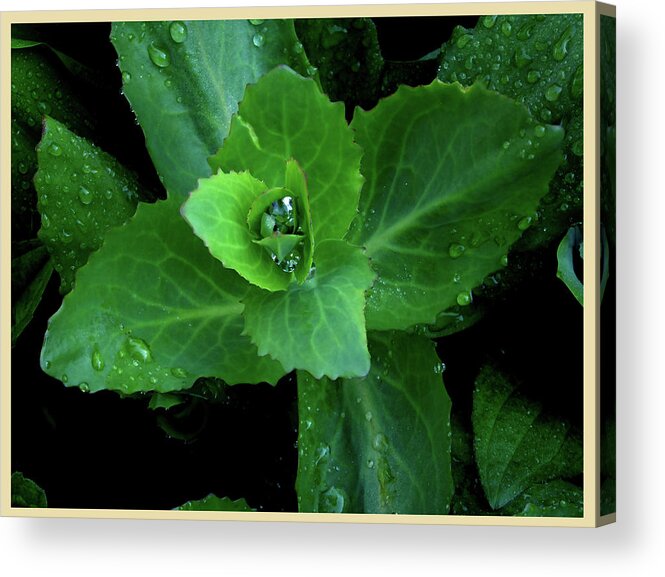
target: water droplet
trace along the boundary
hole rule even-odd
[[[90,392],[90,388],[87,382],[81,382],[79,385],[79,389],[84,393],[88,393]]]
[[[531,216],[526,216],[519,220],[517,226],[519,230],[524,231],[528,229],[531,225],[533,221],[533,217]]]
[[[546,89],[545,93],[545,97],[549,102],[553,102],[557,101],[563,89],[560,85],[556,84],[552,84]]]
[[[533,59],[529,54],[524,46],[520,46],[515,52],[515,62],[518,68],[521,69],[525,67],[531,63]]]
[[[130,72],[126,71],[122,72],[122,79],[125,84],[131,81],[132,77]]]
[[[553,56],[556,61],[562,61],[566,56],[568,52],[568,44],[572,36],[572,26],[569,26],[559,39],[554,46],[553,51]]]
[[[28,171],[28,166],[23,162],[19,162],[18,165],[18,172],[21,174],[25,175]]]
[[[41,219],[41,223],[43,228],[46,229],[50,228],[50,221],[49,217],[45,214],[42,214]]]
[[[520,29],[517,34],[518,39],[523,41],[528,39],[531,37],[532,31],[534,24],[530,22],[525,23]]]
[[[458,294],[456,298],[456,301],[459,306],[465,306],[469,305],[472,301],[472,295],[470,291],[466,291]]]
[[[312,65],[308,65],[306,69],[306,71],[307,75],[311,77],[315,75],[316,74],[318,70],[317,67],[316,67]]]
[[[584,139],[580,138],[573,143],[572,150],[573,154],[580,157],[583,156],[584,148],[583,140]]]
[[[125,347],[132,359],[145,363],[152,361],[152,353],[147,343],[142,339],[135,337],[128,337]]]
[[[383,453],[387,451],[389,447],[389,442],[386,436],[382,433],[377,433],[372,441],[372,445],[375,450]]]
[[[95,345],[91,358],[91,364],[93,369],[97,371],[101,371],[104,369],[105,363],[101,353]]]
[[[368,459],[370,460],[367,460],[367,467],[370,469],[374,468],[375,463],[374,462],[372,459]]]
[[[453,281],[455,284],[459,284],[461,281],[462,276],[458,273],[455,273],[453,277]]]
[[[49,154],[55,157],[58,157],[62,155],[62,150],[60,146],[57,143],[53,142],[48,146],[47,150]]]
[[[510,22],[506,21],[504,21],[501,26],[501,32],[502,32],[504,36],[509,37],[511,34],[512,30],[512,26]]]
[[[61,381],[64,383],[67,383],[69,379],[67,374],[63,374],[61,377]]]
[[[304,48],[301,42],[296,42],[293,46],[293,52],[296,54],[300,54],[303,52]]]
[[[465,47],[473,37],[469,34],[464,34],[457,40],[456,45],[457,47],[461,49]]]
[[[541,111],[541,119],[544,121],[548,123],[552,120],[552,112],[549,108],[545,107],[543,107]]]
[[[436,364],[435,364],[433,369],[434,373],[434,374],[439,375],[443,373],[445,371],[446,367],[445,363],[441,362]]]
[[[500,262],[501,266],[505,267],[508,266],[508,255],[502,255],[500,259]]]
[[[317,448],[315,452],[315,465],[324,464],[329,460],[330,456],[331,448],[327,445],[322,445]]]
[[[541,77],[541,73],[537,70],[530,70],[527,75],[527,81],[528,83],[533,84],[537,82],[540,78]]]
[[[85,205],[89,205],[93,199],[93,193],[88,189],[82,186],[81,186],[79,190],[78,196],[81,203]]]
[[[365,417],[366,421],[370,422],[373,418],[373,415],[371,411],[367,411],[365,414]]]
[[[153,42],[148,47],[148,52],[150,59],[154,65],[160,68],[167,68],[170,64],[170,57],[168,53],[163,49],[159,47]]]
[[[583,64],[580,64],[576,70],[573,77],[571,85],[571,93],[574,98],[580,98],[583,93],[583,82],[584,78],[583,73]]]
[[[258,33],[255,33],[252,40],[254,46],[258,47],[262,47],[265,43],[265,38],[262,34]]]
[[[169,31],[171,38],[174,42],[179,44],[184,42],[186,39],[188,34],[186,25],[181,21],[173,21],[169,27]]]
[[[184,369],[176,367],[175,368],[171,368],[170,372],[174,377],[179,378],[183,378],[187,377],[187,373]]]
[[[539,138],[542,138],[545,134],[546,130],[545,126],[541,125],[536,125],[534,129],[534,135]]]
[[[465,250],[465,245],[454,243],[449,246],[449,256],[454,259],[456,259],[460,257],[464,254]]]
[[[497,15],[489,15],[483,17],[482,22],[483,26],[488,29],[492,28],[495,24],[497,17]]]
[[[65,229],[62,229],[60,234],[60,238],[63,243],[67,244],[73,241],[72,233]]]
[[[258,26],[264,23],[264,20],[262,19],[250,19],[249,21],[251,25]]]
[[[336,513],[341,513],[344,511],[345,497],[342,491],[333,486],[320,494],[319,503],[319,512]]]

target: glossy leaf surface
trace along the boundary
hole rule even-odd
[[[479,80],[489,88],[525,104],[533,116],[544,124],[561,124],[565,130],[564,159],[556,173],[549,193],[539,205],[539,220],[525,235],[519,246],[531,248],[560,238],[572,223],[581,220],[583,134],[582,109],[583,87],[583,16],[579,14],[559,14],[555,15],[506,15],[481,17],[474,30],[458,27],[450,40],[442,48],[439,79],[448,82],[456,81],[468,86]]]
[[[266,381],[274,383],[285,373],[279,364],[267,358],[258,359],[249,338],[241,336],[243,327],[241,298],[245,295],[247,285],[236,273],[224,268],[207,250],[178,214],[178,201],[172,200],[151,205],[141,204],[136,215],[128,224],[107,233],[104,245],[79,272],[76,288],[65,297],[62,307],[50,320],[41,357],[43,370],[70,386],[78,386],[91,392],[106,389],[127,393],[150,391],[167,392],[190,387],[196,378],[206,376],[222,377],[229,384]]]
[[[110,156],[85,139],[71,132],[66,126],[51,118],[46,118],[41,141],[37,149],[39,168],[35,176],[35,184],[38,194],[38,207],[42,220],[39,236],[49,250],[56,270],[61,276],[60,291],[65,294],[73,288],[76,271],[87,262],[89,255],[101,246],[106,231],[122,224],[134,214],[138,200],[138,182],[135,176]]]
[[[279,361],[287,371],[302,369],[319,378],[325,375],[331,378],[366,375],[370,365],[367,347],[364,313],[364,292],[372,283],[374,275],[362,250],[339,240],[329,240],[317,245],[314,257],[315,271],[303,284],[291,283],[286,291],[274,292],[253,288],[244,299],[245,332],[258,347],[259,355],[269,355]]]
[[[370,333],[369,345],[372,358],[372,368],[365,378],[332,381],[328,379],[316,380],[303,371],[298,374],[299,438],[299,461],[296,485],[300,512],[433,514],[447,514],[453,489],[450,455],[450,401],[443,384],[440,363],[430,340],[397,333]]]
[[[370,329],[405,329],[417,323],[433,323],[438,313],[456,305],[468,305],[472,300],[472,291],[489,274],[502,267],[506,252],[531,223],[540,198],[547,193],[549,181],[560,160],[561,128],[536,124],[523,106],[476,85],[468,89],[436,82],[428,86],[415,88],[403,87],[368,112],[357,109],[352,124],[358,142],[364,150],[362,169],[366,181],[360,200],[360,214],[349,236],[350,241],[364,245],[379,276],[367,303],[367,324]]]
[[[248,87],[223,147],[210,160],[213,170],[234,171],[248,171],[271,188],[283,186],[287,160],[294,159],[306,175],[315,243],[329,238],[342,238],[355,214],[363,179],[359,171],[361,150],[353,141],[353,132],[346,123],[343,104],[330,102],[312,79],[305,79],[286,67],[281,67],[265,75],[257,84]]]
[[[230,121],[248,85],[279,64],[287,64],[304,73],[307,66],[306,55],[296,49],[297,41],[292,20],[265,20],[256,26],[245,20],[213,20],[209,21],[141,22],[119,22],[113,24],[112,41],[119,56],[119,63],[123,76],[123,89],[145,133],[148,150],[168,192],[183,196],[195,188],[197,179],[211,174],[207,158],[219,149],[227,135]]]

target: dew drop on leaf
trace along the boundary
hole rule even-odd
[[[91,364],[93,369],[97,371],[101,371],[104,369],[105,363],[101,353],[96,345],[92,353],[91,360]]]
[[[472,296],[470,292],[466,291],[467,292],[462,292],[457,295],[456,300],[457,304],[460,306],[465,306],[469,305],[472,301]]]
[[[178,44],[183,43],[186,39],[188,34],[186,25],[181,21],[175,21],[170,24],[169,29],[169,33],[173,41]]]
[[[91,191],[85,187],[81,186],[79,190],[78,196],[81,203],[85,205],[89,205],[93,199],[93,195]]]
[[[558,100],[561,93],[563,89],[559,84],[552,84],[546,89],[545,94],[545,98],[550,102],[554,102]]]
[[[48,149],[47,149],[49,154],[55,157],[58,157],[62,155],[62,149],[58,144],[54,142],[49,145]]]
[[[265,38],[262,34],[258,33],[255,33],[252,40],[254,46],[258,47],[262,47],[265,43]]]
[[[170,64],[170,57],[168,53],[163,49],[159,47],[152,42],[148,47],[148,54],[152,63],[156,66],[160,68],[167,68]]]
[[[90,392],[90,388],[87,382],[81,382],[79,385],[79,389],[84,393],[88,393]]]
[[[451,258],[456,259],[460,257],[464,254],[465,250],[465,246],[461,244],[455,243],[450,245],[449,250],[449,255]]]

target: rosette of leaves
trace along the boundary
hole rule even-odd
[[[392,513],[448,513],[453,487],[450,466],[450,406],[433,341],[410,333],[417,324],[431,323],[451,308],[468,306],[483,278],[505,265],[505,255],[523,233],[561,160],[562,128],[537,123],[523,105],[477,84],[467,88],[437,80],[423,87],[401,87],[371,110],[356,109],[351,124],[346,123],[343,103],[331,103],[314,79],[298,74],[308,70],[302,48],[292,53],[293,23],[278,21],[254,24],[243,22],[216,23],[251,64],[243,69],[201,70],[199,65],[216,37],[211,23],[131,23],[115,25],[113,39],[119,53],[125,91],[145,133],[148,147],[167,189],[167,199],[153,204],[139,202],[135,214],[105,234],[103,243],[76,272],[74,287],[51,320],[42,351],[42,369],[67,385],[91,392],[107,389],[124,394],[187,391],[199,377],[217,377],[228,384],[276,382],[288,372],[298,371],[299,455],[297,486],[300,511]],[[231,105],[222,107],[200,86],[214,85]]]

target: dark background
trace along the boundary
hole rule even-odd
[[[267,385],[238,385],[224,389],[220,402],[195,404],[184,418],[172,421],[172,432],[197,433],[187,440],[168,435],[157,423],[164,413],[147,410],[147,399],[123,398],[107,391],[88,396],[41,373],[39,355],[47,320],[59,308],[58,279],[53,278],[31,324],[22,334],[12,352],[12,469],[22,472],[45,489],[50,507],[83,508],[169,509],[212,492],[220,496],[243,497],[255,509],[271,511],[296,511],[297,503],[294,488],[297,463],[297,412],[295,379],[287,375],[275,388]],[[456,412],[470,416],[473,381],[482,364],[491,358],[528,385],[529,395],[581,426],[582,400],[582,309],[556,277],[556,256],[551,252],[551,273],[527,280],[472,328],[437,340],[437,349],[447,368],[443,376]],[[158,190],[157,179],[128,105],[120,91],[121,84],[108,24],[59,24],[40,31],[47,41],[117,80],[112,90],[100,95],[98,104],[107,112],[107,122],[124,141],[105,143],[107,149],[125,163],[141,171],[144,182]],[[413,60],[435,50],[448,39],[455,25],[474,26],[478,18],[375,18],[383,56],[391,60]]]

